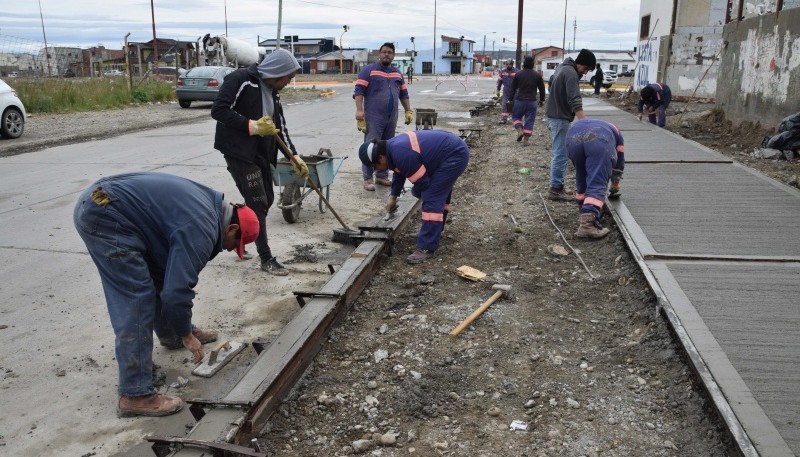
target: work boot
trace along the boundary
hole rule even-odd
[[[367,179],[364,181],[363,188],[368,191],[375,191],[375,187],[373,183],[373,181],[370,177],[370,179]]]
[[[218,331],[211,329],[203,329],[193,326],[192,329],[192,334],[203,344],[204,344],[216,341],[218,337]],[[172,350],[185,348],[181,337],[175,335],[175,338],[171,340],[160,340],[161,346]]]
[[[130,397],[130,396],[120,395],[118,405],[118,417],[151,416],[167,416],[178,412],[182,409],[184,402],[180,397],[157,394],[151,394],[152,395]]]
[[[555,201],[574,201],[574,197],[567,195],[563,188],[550,187],[548,194],[548,199]]]
[[[382,178],[376,177],[375,182],[380,185],[386,186],[390,186],[392,185],[392,181],[387,178]]]
[[[418,264],[423,262],[433,256],[433,251],[426,250],[422,249],[416,249],[415,252],[410,255],[406,258],[406,262],[410,264]]]
[[[277,261],[276,257],[273,257],[265,261],[262,261],[261,266],[261,270],[265,271],[273,275],[278,276],[286,276],[289,274],[287,269]]]
[[[575,235],[580,238],[601,239],[609,233],[609,229],[605,228],[598,228],[595,224],[595,215],[592,213],[580,213],[579,218],[579,227]]]

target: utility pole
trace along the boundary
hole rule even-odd
[[[414,70],[412,71],[416,72],[415,63],[416,54],[415,45],[415,37],[411,36],[413,37],[410,37],[410,40],[412,43],[413,48],[411,62],[412,60],[411,65]]]
[[[576,40],[576,35],[577,25],[576,18],[574,18],[573,25],[573,36],[572,49],[573,51],[577,49]]]
[[[153,39],[154,59],[153,61],[154,69],[158,69],[158,59],[159,61],[158,52],[158,48],[156,36],[156,31],[154,15],[154,7],[153,0],[151,0],[151,11],[152,25]]]
[[[518,5],[518,25],[516,41],[516,60],[517,64],[516,66],[518,69],[521,68],[521,57],[522,51],[521,47],[522,41],[523,10],[524,0],[519,0]]]
[[[568,0],[565,0],[565,5],[564,22],[562,38],[562,53],[566,54],[566,46],[565,42],[566,32],[567,10]]]
[[[282,11],[282,0],[279,0],[279,12],[278,16],[277,29],[276,44],[275,49],[278,49],[280,46],[281,33]]]
[[[50,56],[46,38],[46,35],[43,20],[43,16],[41,6],[41,0],[39,0],[40,17],[42,28],[45,47],[45,54],[47,65],[47,76],[52,76],[52,73],[50,61]]]
[[[434,38],[433,51],[432,72],[434,76],[436,73],[436,54],[437,40],[436,29],[437,7],[437,2],[438,1],[434,0],[434,6],[435,4],[434,13]]]
[[[344,29],[340,37],[340,76],[343,72],[343,36],[349,29],[348,25],[344,25],[343,28]]]
[[[227,0],[224,0],[224,9],[225,29],[225,35],[226,37],[228,36],[228,32],[227,13]]]

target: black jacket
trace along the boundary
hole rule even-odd
[[[512,97],[517,100],[536,100],[536,93],[538,88],[540,95],[540,101],[544,103],[545,97],[545,88],[543,79],[539,73],[531,69],[523,69],[515,74],[511,87]]]
[[[262,98],[260,85],[264,84],[259,77],[256,63],[248,67],[237,70],[226,76],[211,110],[211,115],[217,122],[214,147],[227,156],[253,163],[257,156],[266,157],[273,166],[277,160],[278,150],[275,138],[270,136],[264,137],[249,135],[249,120],[257,120],[263,116]],[[273,119],[282,139],[296,155],[296,150],[289,137],[279,96],[279,91],[273,90],[274,112]]]

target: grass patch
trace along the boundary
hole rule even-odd
[[[14,88],[25,105],[26,110],[31,113],[62,113],[124,108],[132,103],[165,102],[175,100],[174,83],[157,80],[149,80],[135,87],[133,93],[129,93],[126,78],[99,78],[41,79],[19,80],[14,83]]]

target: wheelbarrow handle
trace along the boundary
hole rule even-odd
[[[342,219],[324,196],[318,186],[307,176],[305,179],[313,190],[317,193],[322,201],[323,201],[346,231],[353,231]],[[284,155],[293,165],[297,166],[298,163],[293,154],[280,136],[276,135],[276,142],[279,148]]]

